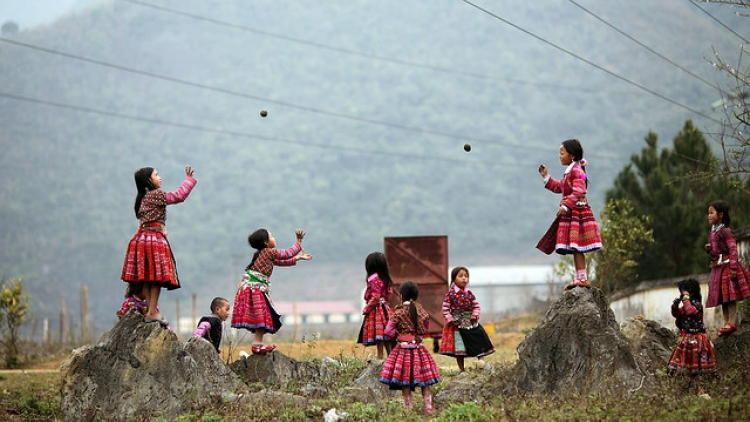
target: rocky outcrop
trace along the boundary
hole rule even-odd
[[[611,393],[624,393],[642,388],[645,376],[639,367],[628,341],[620,332],[620,328],[604,294],[600,289],[579,287],[565,292],[563,296],[551,306],[537,327],[518,347],[519,360],[516,366],[516,388],[521,391],[550,393],[558,395]]]
[[[729,336],[723,337],[717,337],[713,334],[714,347],[717,364],[717,371],[737,365],[735,361],[738,356],[750,354],[750,330],[750,326],[747,322],[743,325],[739,325],[737,330]]]
[[[400,390],[391,390],[388,385],[380,382],[380,375],[382,371],[384,360],[372,359],[368,363],[351,385],[341,388],[338,393],[340,397],[350,400],[368,403],[375,403],[393,397],[401,396]]]
[[[157,323],[144,324],[142,315],[132,311],[127,314],[95,344],[74,350],[61,367],[61,411],[66,421],[97,420],[121,421],[134,420],[147,420],[154,416],[173,417],[198,409],[208,408],[221,401],[224,394],[243,389],[245,385],[220,359],[212,345],[200,338],[192,338],[185,343],[179,342],[175,334]]]
[[[294,381],[298,383],[317,384],[324,384],[332,382],[335,372],[329,365],[335,365],[335,361],[316,364],[312,362],[298,361],[289,357],[275,350],[267,354],[243,357],[229,364],[229,368],[243,379],[247,384],[258,383],[274,386],[280,386],[289,381]]]
[[[673,350],[678,340],[678,335],[673,331],[663,326],[659,323],[655,321],[643,319],[642,317],[631,317],[620,323],[620,330],[630,344],[632,352],[638,363],[641,370],[651,375],[666,370]]]

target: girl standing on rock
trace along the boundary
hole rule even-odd
[[[188,166],[185,169],[186,178],[175,192],[166,192],[161,190],[162,180],[155,168],[147,167],[139,169],[134,175],[137,191],[134,208],[136,217],[140,222],[139,229],[129,242],[121,275],[122,281],[142,284],[145,300],[148,305],[144,319],[146,323],[158,322],[165,327],[169,324],[160,314],[158,304],[161,288],[171,290],[180,288],[174,257],[167,238],[166,221],[166,206],[183,202],[188,196],[197,182],[192,167]]]
[[[586,195],[588,182],[585,170],[587,164],[583,157],[584,152],[581,143],[576,139],[569,139],[562,142],[559,149],[560,162],[566,169],[562,179],[557,180],[549,176],[547,167],[543,163],[539,166],[538,171],[542,177],[546,189],[563,195],[556,213],[556,218],[547,234],[536,247],[548,254],[554,251],[560,254],[572,254],[576,271],[575,279],[565,287],[565,291],[578,286],[589,287],[584,254],[601,248],[602,244],[599,229],[593,213],[588,203]]]
[[[709,288],[706,306],[708,308],[721,305],[724,322],[718,333],[718,337],[727,336],[737,330],[736,317],[737,301],[742,300],[750,296],[750,275],[747,269],[738,259],[736,240],[732,231],[729,227],[731,220],[729,214],[729,204],[721,199],[708,204],[708,221],[711,226],[708,242],[705,246],[705,250],[710,256],[710,271]]]
[[[389,354],[391,350],[391,339],[386,336],[384,332],[392,312],[389,302],[393,292],[393,285],[385,255],[381,252],[373,252],[366,257],[365,266],[367,277],[367,286],[364,296],[366,304],[362,312],[364,319],[357,342],[367,346],[377,345],[377,358],[382,360],[385,354]]]
[[[406,281],[400,287],[400,292],[402,304],[396,307],[386,327],[385,334],[391,338],[397,339],[397,343],[384,363],[381,373],[380,381],[389,385],[391,389],[401,389],[404,405],[408,410],[413,408],[411,393],[417,386],[421,387],[421,392],[424,399],[425,409],[428,414],[433,410],[430,386],[441,381],[438,368],[430,353],[423,344],[423,337],[429,328],[429,314],[416,300],[418,296],[418,285],[413,281]]]
[[[683,373],[693,375],[714,371],[716,362],[712,343],[706,334],[703,322],[703,311],[700,285],[696,279],[685,279],[676,284],[681,295],[672,302],[671,313],[675,318],[675,322],[679,332],[680,339],[670,359],[668,366],[668,374],[675,375]]]
[[[280,316],[274,308],[270,298],[270,277],[275,266],[294,266],[300,260],[311,260],[313,256],[302,251],[301,243],[305,235],[304,231],[299,229],[295,232],[297,240],[290,249],[276,249],[276,240],[267,229],[261,228],[250,234],[247,242],[256,250],[239,286],[236,294],[230,327],[247,329],[254,333],[254,340],[252,344],[252,354],[265,354],[275,349],[275,344],[264,346],[263,337],[266,332],[272,334],[278,331],[281,326]]]

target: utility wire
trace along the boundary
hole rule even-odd
[[[601,22],[637,44],[663,60],[669,63],[702,82],[712,88],[719,89],[717,85],[705,79],[673,61],[674,60],[669,59],[643,43],[616,27],[578,3],[573,0],[568,0],[573,4],[581,9],[585,12]]]
[[[120,0],[125,2],[206,22],[221,26],[228,27],[290,42],[369,59],[440,72],[465,76],[475,78],[496,80],[506,82],[550,88],[589,92],[596,92],[597,90],[584,88],[506,78],[466,71],[436,66],[394,58],[382,56],[315,42],[257,29],[246,26],[198,15],[183,11],[136,0]]]
[[[745,44],[750,43],[748,40],[718,19],[697,4],[699,2],[692,0],[688,0],[689,4],[690,3],[713,20],[733,34],[743,41]]]
[[[488,10],[483,8],[468,0],[460,0],[482,12],[542,42],[587,64],[629,84],[679,107],[701,116],[716,123],[721,124],[721,121],[702,112],[680,103],[668,97],[609,70],[600,65],[594,63],[587,59],[545,39],[511,22]]]
[[[349,120],[398,129],[406,131],[437,136],[455,140],[465,140],[516,148],[548,151],[548,148],[534,146],[527,143],[515,143],[476,138],[468,136],[409,126],[372,119],[363,118],[306,106],[302,106],[288,102],[270,99],[235,91],[167,76],[110,63],[100,60],[63,52],[18,41],[6,38],[0,37],[0,41],[21,47],[80,61],[152,78],[192,87],[216,92],[237,97],[265,102],[318,114],[326,115]]]
[[[307,142],[252,134],[241,132],[210,128],[197,125],[174,122],[166,120],[107,111],[94,108],[74,105],[3,92],[0,92],[0,97],[31,103],[117,118],[191,130],[259,140],[276,142],[327,149],[332,149],[338,151],[346,151],[361,154],[366,154],[432,161],[438,161],[454,163],[471,164],[481,163],[490,166],[515,167],[529,167],[529,165],[514,163],[501,163],[496,160],[457,159],[445,157],[372,150],[354,147]]]

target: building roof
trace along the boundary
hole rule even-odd
[[[473,286],[502,285],[508,286],[519,285],[527,285],[546,284],[554,280],[554,266],[550,265],[521,265],[513,266],[502,265],[504,266],[478,266],[469,268],[470,278],[469,289]]]
[[[345,314],[360,313],[360,310],[356,308],[352,302],[348,301],[300,301],[296,302],[274,302],[274,306],[281,315],[291,315],[295,313],[298,315],[318,315]]]

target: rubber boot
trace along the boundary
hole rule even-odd
[[[404,395],[403,398],[404,403],[404,407],[409,410],[412,410],[413,408],[412,398],[411,395]]]

